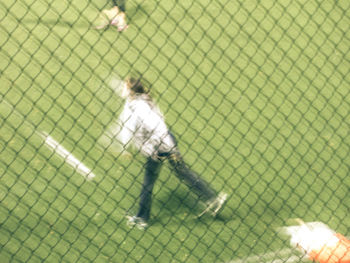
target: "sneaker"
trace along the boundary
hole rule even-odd
[[[126,16],[124,12],[120,11],[118,7],[114,6],[113,8],[104,10],[100,13],[97,23],[96,21],[95,29],[103,29],[109,26],[113,26],[117,27],[118,31],[122,31],[127,30],[128,26],[126,22]]]
[[[148,225],[146,221],[143,218],[135,216],[127,216],[127,221],[128,219],[127,225],[130,227],[136,227],[141,230],[145,230],[146,229]]]
[[[227,194],[222,192],[223,193],[219,193],[219,194],[215,199],[211,200],[210,200],[206,203],[206,207],[203,212],[198,215],[198,217],[200,217],[209,212],[211,212],[212,216],[214,216],[215,217],[221,209],[226,201],[228,196]]]
[[[114,8],[108,9],[103,10],[99,15],[98,19],[95,24],[95,28],[98,29],[103,29],[107,27],[111,24],[111,21],[117,17],[119,13],[119,8],[115,6]]]
[[[127,29],[128,27],[128,26],[126,22],[126,16],[124,12],[121,12],[115,16],[111,21],[110,24],[113,26],[117,27],[118,31],[123,31]]]

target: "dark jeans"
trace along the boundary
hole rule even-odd
[[[126,9],[125,8],[126,0],[113,0],[113,2],[114,6],[118,6],[119,9],[123,12],[125,12]]]
[[[150,218],[150,214],[152,201],[152,193],[155,182],[158,177],[162,163],[162,159],[167,159],[174,170],[178,178],[189,186],[190,189],[197,193],[202,200],[206,201],[216,197],[215,191],[210,188],[208,184],[195,173],[189,169],[183,160],[182,156],[177,152],[173,153],[167,153],[159,154],[160,160],[155,160],[150,157],[148,157],[145,167],[146,170],[143,184],[140,199],[140,207],[137,216],[142,218],[146,221]]]

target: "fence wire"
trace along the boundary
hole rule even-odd
[[[0,139],[0,262],[311,262],[305,253],[293,247],[289,237],[278,230],[296,222],[321,222],[334,231],[345,236],[350,236],[350,181],[349,177],[350,149],[349,125],[350,121],[350,2],[346,0],[210,1],[152,1],[130,0],[123,3],[101,0],[68,1],[36,0],[1,0],[0,5],[1,134]],[[177,147],[189,170],[193,171],[217,193],[228,193],[227,201],[216,217],[208,214],[198,217],[205,208],[205,202],[177,177],[171,159],[163,164],[153,190],[151,215],[146,230],[128,226],[128,217],[138,214],[147,158],[135,148],[125,148],[119,139],[120,129],[118,121],[125,103],[118,92],[127,77],[138,71],[164,116],[167,127],[177,139]],[[115,4],[119,5],[118,21],[111,11]]]

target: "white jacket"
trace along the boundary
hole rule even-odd
[[[173,137],[170,133],[165,123],[163,114],[161,113],[159,109],[153,102],[147,94],[141,94],[127,99],[118,121],[121,128],[118,137],[119,141],[123,144],[124,148],[126,148],[132,145],[147,157],[155,157],[160,153],[168,153],[175,149],[176,143]]]

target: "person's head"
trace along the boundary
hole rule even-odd
[[[128,77],[125,82],[125,85],[123,86],[122,95],[121,93],[122,98],[128,98],[126,97],[142,94],[148,94],[148,89],[146,89],[142,83],[140,78]]]

